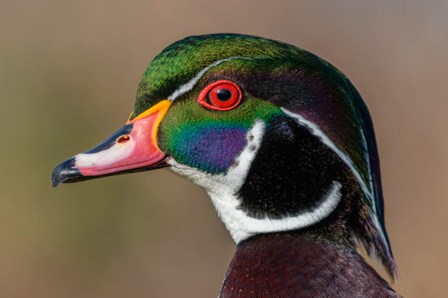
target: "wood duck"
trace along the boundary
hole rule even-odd
[[[400,297],[365,261],[357,252],[358,244],[362,244],[369,254],[377,257],[393,280],[397,272],[385,227],[379,163],[373,127],[366,105],[350,81],[332,65],[309,52],[281,42],[253,36],[230,34],[213,34],[188,37],[169,46],[153,59],[144,73],[138,88],[135,107],[125,126],[95,148],[65,161],[56,167],[52,175],[53,186],[111,175],[169,167],[205,189],[224,223],[238,246],[225,277],[218,297]]]

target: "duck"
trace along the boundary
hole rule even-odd
[[[378,153],[372,121],[366,105],[358,92],[346,76],[330,63],[305,50],[289,44],[261,37],[237,34],[208,34],[187,37],[168,46],[150,62],[139,83],[134,109],[123,127],[97,146],[60,163],[54,170],[51,178],[53,186],[120,174],[153,170],[167,167],[205,189],[217,212],[236,244],[236,251],[224,277],[218,297],[401,297],[390,285],[397,276],[397,269],[386,230]],[[357,252],[363,246],[368,255],[378,260],[389,276],[389,283]]]

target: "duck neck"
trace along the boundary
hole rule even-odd
[[[219,297],[313,297],[317,296],[330,297],[340,297],[344,296],[355,297],[397,297],[394,291],[390,289],[389,284],[375,272],[353,248],[326,241],[302,232],[295,231],[291,232],[267,234],[254,236],[238,244],[237,249],[226,274]]]

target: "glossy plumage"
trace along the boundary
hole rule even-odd
[[[356,252],[357,243],[361,242],[368,252],[377,256],[392,277],[397,273],[385,227],[378,157],[372,123],[367,108],[357,91],[346,77],[329,63],[306,51],[284,43],[258,37],[232,34],[215,34],[189,37],[167,47],[149,65],[140,82],[135,107],[126,126],[115,134],[116,142],[110,139],[92,151],[80,154],[58,166],[53,175],[53,185],[119,173],[152,169],[167,166],[205,188],[225,225],[238,245],[238,250],[227,275],[221,295],[225,297],[269,297],[316,296],[333,297],[342,294],[378,297],[396,294],[364,261]],[[221,99],[210,99],[210,89],[227,95]],[[242,274],[244,270],[257,277],[251,282]]]
[[[272,234],[256,236],[240,243],[227,271],[219,296],[223,298],[232,297],[366,297],[399,297],[379,275],[368,265],[362,259],[357,253],[350,249],[331,245],[323,241],[310,238],[296,233],[286,233],[284,234]]]

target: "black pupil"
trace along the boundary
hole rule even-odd
[[[231,90],[230,92],[228,89],[219,89],[216,94],[218,99],[221,101],[225,101],[229,100],[232,96]]]

